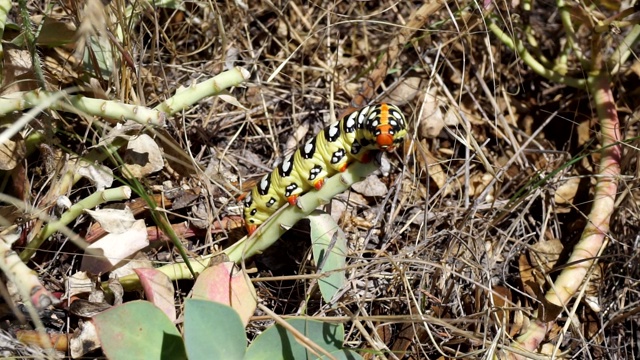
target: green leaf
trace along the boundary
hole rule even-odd
[[[88,73],[94,73],[96,65],[100,70],[100,74],[93,74],[96,76],[101,76],[104,80],[108,80],[112,74],[115,65],[113,59],[116,58],[113,53],[114,49],[109,39],[105,36],[100,37],[90,36],[88,42],[92,55],[88,49],[84,53],[83,66]],[[93,59],[97,60],[97,64],[94,65]]]
[[[316,264],[318,267],[318,273],[327,274],[318,280],[318,284],[323,298],[326,302],[330,302],[336,293],[345,284],[345,269],[347,250],[346,238],[344,233],[329,214],[316,210],[309,216],[310,224],[313,254]]]
[[[190,359],[243,359],[246,347],[246,338],[243,326],[239,316],[234,309],[223,304],[204,300],[186,299],[184,318],[185,319],[184,334],[187,351]]]
[[[93,320],[104,352],[108,358],[113,360],[124,359],[187,359],[183,341],[179,333],[174,325],[161,310],[149,302],[145,301],[133,301],[122,305],[116,306],[95,316]]]
[[[297,341],[291,333],[281,326],[276,324],[266,330],[256,338],[247,350],[244,360],[255,360],[259,359],[278,360],[318,359],[318,357],[311,352]],[[286,321],[304,335],[316,344],[330,353],[342,351],[342,346],[344,339],[344,329],[342,324],[332,324],[314,320],[304,319],[290,319]]]

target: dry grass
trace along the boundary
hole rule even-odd
[[[431,14],[391,61],[391,68],[370,102],[389,101],[401,105],[411,125],[411,135],[403,148],[389,156],[389,173],[379,176],[389,189],[386,197],[365,197],[353,191],[336,200],[347,205],[339,220],[350,242],[349,285],[331,309],[297,274],[313,273],[307,255],[308,239],[296,232],[247,266],[257,266],[259,299],[278,314],[297,314],[344,319],[349,347],[379,351],[388,358],[485,357],[524,328],[584,228],[592,200],[595,165],[599,159],[596,116],[588,92],[552,82],[537,75],[487,30],[481,13],[450,3]],[[62,47],[38,47],[47,88],[54,90],[80,85],[87,93],[150,107],[171,96],[177,88],[240,65],[252,73],[251,79],[229,93],[244,109],[223,97],[212,98],[168,120],[168,126],[158,131],[167,160],[165,169],[141,180],[147,192],[188,187],[194,199],[182,208],[169,208],[176,223],[185,217],[211,223],[240,213],[234,198],[304,140],[317,133],[355,99],[363,84],[420,4],[409,2],[307,2],[298,1],[200,2],[184,3],[185,11],[167,9],[145,10],[140,21],[124,32],[121,51],[127,60],[117,64],[111,77],[97,77],[95,68],[82,68],[70,55],[84,52],[80,42]],[[570,358],[637,359],[640,348],[637,326],[640,270],[637,259],[638,215],[637,122],[640,114],[639,65],[636,52],[612,81],[625,141],[621,181],[608,246],[600,258],[598,272],[587,285],[586,296],[571,317],[561,317],[547,336],[553,342],[563,333],[560,349]],[[23,160],[22,173],[4,181],[29,181],[26,201],[43,210],[50,205],[43,200],[57,197],[49,175],[57,171],[68,154],[83,154],[101,139],[101,131],[80,117],[55,112],[44,114],[30,125],[49,134],[39,150]],[[497,4],[504,31],[521,35],[525,17],[537,36],[539,53],[550,59],[559,57],[561,28],[554,4],[539,4],[531,18],[508,5]],[[30,261],[52,291],[62,290],[62,277],[76,272],[75,255],[82,253],[56,236]],[[98,3],[81,12],[72,1],[55,3],[52,17],[77,24],[83,39],[106,31],[96,25],[108,23]],[[223,232],[201,231],[183,242],[193,254],[207,254],[215,244],[238,239],[243,231],[239,224]],[[171,248],[157,247],[147,255],[153,261],[172,260]],[[87,183],[80,183],[68,194],[73,203],[92,191]],[[69,226],[77,233],[85,234],[90,223],[85,219]],[[260,316],[249,326],[249,333],[258,333],[265,324]],[[43,3],[30,3],[31,15],[42,14]],[[124,1],[117,0],[108,6],[122,10]],[[578,33],[579,41],[589,44],[588,34]],[[8,184],[3,192],[19,196]],[[570,72],[580,65],[570,59]],[[191,284],[180,283],[183,295]],[[109,164],[117,175],[119,165]],[[615,40],[624,35],[609,34]]]

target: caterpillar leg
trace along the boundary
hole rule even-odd
[[[246,224],[246,228],[248,232],[248,235],[251,236],[257,229],[258,225],[252,224]]]
[[[320,190],[323,187],[324,183],[324,178],[323,178],[316,180],[313,185],[316,190]]]
[[[295,206],[297,203],[298,199],[298,195],[296,194],[295,194],[288,197],[287,198],[288,203],[292,206]]]

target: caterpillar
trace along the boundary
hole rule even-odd
[[[362,108],[345,116],[340,120],[330,125],[295,151],[292,155],[286,156],[278,167],[264,176],[244,198],[244,217],[246,227],[250,235],[277,210],[287,202],[292,205],[296,204],[298,197],[313,189],[319,190],[323,186],[325,178],[330,177],[339,172],[344,172],[349,164],[355,161],[368,163],[372,158],[372,151],[391,151],[402,142],[407,133],[406,120],[399,108],[386,102]]]

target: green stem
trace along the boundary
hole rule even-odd
[[[561,20],[566,34],[569,47],[573,50],[575,55],[581,64],[584,71],[588,71],[590,68],[589,60],[588,62],[583,53],[577,44],[578,44],[577,38],[573,24],[571,19],[571,15],[570,8],[565,5],[565,0],[557,0],[557,5]]]
[[[72,95],[70,96],[64,96],[62,100],[55,101],[48,105],[49,109],[66,111],[82,115],[97,116],[118,121],[125,119],[133,120],[142,124],[161,125],[164,123],[164,114],[157,110],[153,110],[142,106],[124,104],[116,101],[88,98],[82,95]],[[32,91],[11,93],[0,98],[0,115],[4,115],[16,111],[20,111],[38,106],[41,104],[61,96],[60,92],[52,92],[37,89]]]
[[[181,111],[193,105],[199,101],[207,97],[219,94],[225,89],[240,84],[249,78],[250,74],[246,69],[239,67],[235,68],[224,72],[206,81],[184,88],[179,88],[175,95],[156,106],[154,109],[171,115]]]
[[[588,222],[582,234],[580,241],[575,246],[566,265],[545,296],[543,307],[538,313],[538,319],[533,322],[536,324],[546,324],[555,320],[578,290],[588,282],[587,278],[599,256],[606,246],[606,237],[609,232],[610,222],[615,206],[615,202],[620,174],[620,162],[622,154],[620,127],[615,101],[610,84],[610,78],[605,67],[595,75],[589,78],[589,88],[594,95],[594,100],[597,111],[602,136],[601,157],[599,164],[592,208],[588,216]],[[527,350],[534,351],[544,339],[546,331],[539,331],[541,326],[533,326],[518,337],[516,346]]]
[[[498,27],[494,19],[490,19],[488,23],[489,28],[505,45],[514,50],[531,69],[538,74],[552,81],[569,86],[581,89],[586,89],[587,84],[585,79],[582,79],[566,76],[545,67],[530,54],[526,49],[522,41],[516,38],[511,38]]]
[[[48,223],[34,238],[21,253],[20,257],[24,262],[28,261],[44,242],[47,238],[82,214],[85,209],[92,209],[103,203],[113,201],[122,201],[130,198],[131,192],[130,188],[126,186],[99,191],[93,194],[72,206],[56,221]]]
[[[610,57],[609,62],[609,67],[612,69],[611,72],[612,75],[617,74],[619,70],[622,63],[623,65],[628,59],[632,52],[632,49],[639,40],[640,38],[640,25],[634,25],[631,30],[626,36]]]

